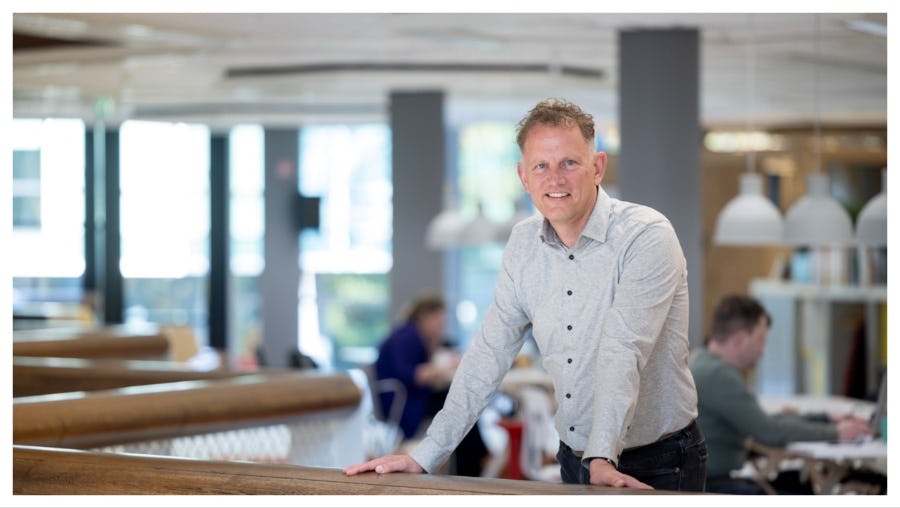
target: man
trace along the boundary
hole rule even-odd
[[[820,417],[818,422],[800,415],[787,413],[768,415],[760,406],[755,395],[748,389],[744,375],[755,367],[764,350],[771,318],[758,301],[747,296],[729,295],[720,300],[715,309],[707,347],[699,351],[691,358],[690,368],[695,380],[699,398],[699,424],[708,441],[709,461],[707,468],[707,491],[713,492],[755,494],[764,492],[754,481],[730,478],[730,471],[741,469],[746,459],[746,452],[743,442],[747,436],[762,444],[773,446],[783,446],[789,442],[801,440],[848,440],[870,433],[869,423],[854,417],[839,415]]]
[[[520,182],[542,216],[526,219],[515,227],[505,250],[493,302],[454,377],[444,408],[434,419],[423,440],[410,454],[384,457],[344,469],[347,475],[374,469],[377,473],[434,471],[473,424],[507,372],[530,329],[542,356],[542,365],[552,378],[558,410],[554,421],[561,439],[558,457],[564,482],[647,489],[702,490],[705,476],[705,443],[696,423],[696,391],[688,367],[688,295],[685,260],[673,228],[665,217],[650,208],[610,198],[600,187],[607,163],[606,153],[594,151],[594,120],[576,105],[554,99],[539,102],[519,124],[517,140],[522,155],[517,167]]]

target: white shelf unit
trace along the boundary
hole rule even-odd
[[[884,284],[867,286],[802,284],[773,279],[753,279],[748,291],[763,304],[773,319],[765,352],[757,367],[756,377],[758,394],[768,396],[787,396],[797,394],[829,395],[840,394],[841,388],[839,381],[844,374],[851,343],[843,319],[851,312],[865,316],[865,389],[867,394],[877,390],[881,368],[881,337],[884,324],[880,309],[887,299],[887,288]]]

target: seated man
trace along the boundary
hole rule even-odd
[[[762,490],[754,481],[730,478],[730,471],[741,469],[746,459],[746,452],[743,442],[747,436],[762,444],[781,447],[792,441],[849,440],[872,433],[868,422],[851,416],[835,415],[817,421],[795,414],[768,415],[760,406],[755,395],[748,388],[745,377],[762,356],[771,319],[763,307],[753,298],[732,294],[722,299],[714,311],[712,326],[706,347],[692,356],[689,364],[698,392],[698,423],[707,440],[708,452],[706,492],[761,494]]]
[[[394,329],[381,345],[375,366],[377,379],[397,378],[404,386],[407,396],[399,424],[406,439],[417,437],[424,420],[435,415],[443,406],[449,385],[461,358],[457,353],[442,348],[446,318],[445,304],[439,296],[426,294],[420,296],[412,303],[404,323]],[[487,453],[476,424],[456,450],[453,474],[464,476],[481,476],[481,464]],[[390,408],[393,401],[393,394],[384,392],[381,396],[382,409]]]

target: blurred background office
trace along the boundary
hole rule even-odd
[[[515,124],[538,99],[560,96],[578,103],[597,119],[597,147],[611,155],[604,186],[613,196],[653,206],[671,217],[690,263],[692,345],[701,345],[713,304],[725,293],[752,293],[774,316],[769,346],[755,376],[760,394],[816,393],[868,397],[875,393],[886,359],[887,13],[768,14],[605,14],[13,13],[12,229],[7,254],[12,281],[13,329],[72,323],[165,325],[189,332],[198,353],[211,352],[211,362],[231,368],[286,366],[297,351],[329,370],[371,363],[403,304],[423,288],[441,292],[448,302],[448,333],[464,350],[490,302],[505,239],[513,222],[534,212],[516,177]],[[738,196],[761,205],[761,211],[726,211]],[[827,218],[830,233],[818,231],[809,216]],[[813,201],[835,215],[795,208]]]

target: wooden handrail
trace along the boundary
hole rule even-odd
[[[13,494],[66,495],[93,494],[121,495],[125,494],[162,495],[210,494],[217,495],[253,494],[268,495],[495,495],[499,495],[656,494],[678,494],[671,491],[651,491],[531,481],[432,475],[400,474],[379,475],[366,473],[350,477],[344,475],[339,469],[306,467],[290,465],[195,460],[167,457],[117,454],[25,446],[13,446]]]
[[[159,359],[166,359],[170,346],[168,337],[156,327],[143,327],[114,326],[94,329],[76,328],[67,328],[17,331],[13,335],[13,356],[83,358]]]
[[[218,369],[207,371],[200,371],[188,368],[185,364],[165,361],[106,359],[56,358],[25,357],[13,357],[13,396],[18,397],[77,391],[103,390],[131,386],[192,380],[225,378],[249,374],[247,372]]]
[[[79,392],[18,398],[13,400],[13,443],[78,448],[99,447],[147,440],[169,438],[289,422],[304,414],[338,408],[356,408],[362,397],[361,391],[346,373],[325,374],[312,371],[286,371],[255,374],[225,379],[189,381],[131,387],[114,390],[83,393]]]

